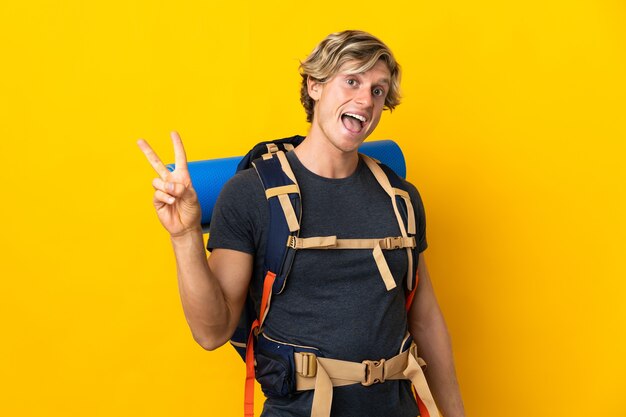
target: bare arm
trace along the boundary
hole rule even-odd
[[[428,365],[425,372],[431,390],[440,411],[444,417],[465,417],[465,412],[456,376],[450,339],[445,322],[434,293],[423,254],[420,254],[418,267],[419,281],[414,301],[409,314],[409,323],[410,331],[418,347],[418,351]]]
[[[253,256],[243,252],[225,249],[215,249],[207,259],[200,230],[171,239],[176,258],[179,290],[186,319],[196,342],[208,350],[213,350],[227,342],[233,333],[238,322],[245,300],[252,270]]]
[[[146,141],[141,140],[137,143],[159,176],[152,181],[155,191],[153,203],[159,219],[164,227],[170,234],[177,263],[177,271],[179,287],[184,313],[195,340],[206,349],[212,350],[224,344],[231,336],[237,324],[244,304],[253,264],[252,255],[232,250],[215,249],[207,261],[200,224],[201,212],[197,197],[188,172],[185,151],[178,133],[172,132],[172,139],[175,152],[176,168],[172,173],[168,170]]]

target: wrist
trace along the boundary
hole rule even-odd
[[[186,242],[194,241],[198,239],[202,240],[202,228],[199,226],[195,226],[183,230],[179,232],[170,234],[170,239],[174,245],[188,243]]]

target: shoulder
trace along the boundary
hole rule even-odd
[[[417,249],[419,253],[423,252],[428,246],[426,238],[426,215],[424,205],[420,194],[416,186],[410,182],[402,179],[408,193],[413,206],[417,229],[416,230],[416,236],[418,240],[418,245]]]
[[[392,168],[388,166],[383,163],[380,163],[381,168],[384,170],[393,186],[400,188],[406,191],[409,195],[413,203],[421,205],[422,201],[420,193],[415,185],[404,178],[398,175]]]
[[[403,184],[405,185],[406,189],[410,196],[412,201],[417,202],[421,205],[422,204],[422,200],[420,192],[414,184],[410,182],[405,179],[402,179]]]
[[[220,193],[219,200],[228,199],[233,199],[237,201],[255,199],[265,199],[263,187],[254,168],[249,168],[238,172],[226,182]]]
[[[264,191],[254,169],[247,169],[236,173],[223,187],[218,197],[213,210],[207,247],[210,250],[218,248],[230,249],[253,254],[256,250],[261,239],[265,224],[268,222],[267,205]]]
[[[425,216],[425,211],[423,202],[421,194],[416,186],[412,183],[405,179],[401,179],[402,183],[409,195],[411,201],[415,209],[418,220],[422,220]]]
[[[256,224],[266,218],[267,201],[263,187],[254,168],[249,168],[238,172],[230,179],[224,185],[216,201],[211,222],[212,226],[220,219],[227,223],[238,223],[242,225],[248,225],[251,229]]]

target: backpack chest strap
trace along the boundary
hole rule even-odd
[[[286,246],[296,249],[372,249],[379,247],[386,250],[390,250],[406,248],[415,248],[415,237],[388,237],[380,239],[376,238],[370,239],[339,239],[335,236],[331,236],[302,238],[295,236],[289,236]]]
[[[303,249],[373,249],[372,254],[387,291],[393,290],[396,286],[395,281],[384,256],[382,250],[387,250],[406,249],[410,250],[416,246],[415,237],[390,237],[379,239],[339,239],[335,236],[302,238],[295,236],[289,236],[287,243],[288,247],[298,250]]]

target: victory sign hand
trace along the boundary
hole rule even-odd
[[[155,190],[153,201],[159,220],[172,237],[180,236],[190,231],[200,228],[201,210],[196,193],[192,185],[188,169],[185,151],[180,137],[177,132],[172,132],[171,136],[175,154],[175,169],[171,173],[147,142],[142,139],[138,140],[138,145],[152,166],[159,176],[151,182]]]

